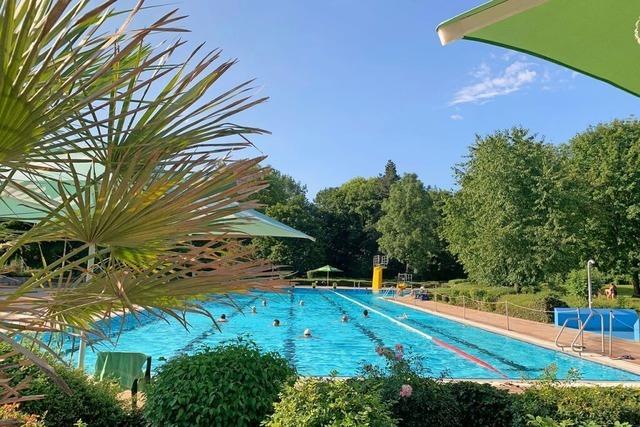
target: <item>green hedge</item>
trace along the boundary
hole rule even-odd
[[[263,425],[271,427],[297,427],[348,426],[392,427],[398,424],[391,416],[389,404],[382,401],[379,390],[365,388],[359,379],[330,379],[308,378],[300,380],[293,385],[286,387],[275,407],[274,413]]]
[[[284,358],[276,353],[262,353],[258,347],[251,342],[239,339],[211,348],[205,347],[193,355],[183,355],[172,359],[160,368],[147,392],[147,397],[144,409],[145,417],[153,427],[170,426],[211,426],[215,425],[252,426],[258,425],[263,419],[272,413],[274,403],[283,386],[294,380],[295,371]]]
[[[61,365],[50,360],[57,373],[72,390],[72,394],[68,394],[61,390],[52,380],[33,365],[11,368],[7,370],[11,377],[13,386],[27,376],[32,378],[27,388],[20,392],[24,395],[45,395],[44,399],[25,402],[20,405],[20,410],[25,413],[39,415],[46,426],[73,426],[79,419],[93,427],[129,426],[136,418],[136,414],[130,413],[116,397],[119,390],[116,384],[108,382],[100,382],[92,380],[82,371]],[[23,356],[13,356],[1,361],[3,366],[18,366],[23,360]],[[0,354],[6,354],[11,351],[11,347],[3,342],[0,346]]]

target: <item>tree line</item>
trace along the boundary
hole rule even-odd
[[[372,256],[382,252],[393,258],[392,272],[409,271],[426,280],[444,280],[467,275],[471,280],[486,284],[519,287],[562,281],[572,270],[583,269],[588,258],[596,259],[600,270],[609,274],[628,277],[633,284],[635,294],[640,296],[640,122],[632,118],[593,126],[562,144],[553,145],[529,130],[519,127],[476,138],[463,162],[454,167],[455,191],[445,191],[427,186],[414,174],[398,175],[395,164],[390,160],[379,177],[353,178],[340,186],[321,190],[312,201],[306,199],[306,186],[275,170],[269,178],[271,187],[259,196],[267,214],[317,238],[316,243],[272,238],[257,239],[255,243],[260,253],[275,262],[290,265],[299,272],[327,263],[343,269],[350,276],[366,277],[370,276]]]

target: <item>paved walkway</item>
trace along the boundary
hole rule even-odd
[[[405,296],[389,300],[406,305],[414,307],[491,331],[496,332],[556,350],[555,339],[559,329],[552,324],[543,323],[512,317],[508,318],[504,315],[491,312],[486,312],[447,304],[440,302],[415,300],[412,296]],[[582,356],[586,359],[591,359],[598,362],[630,371],[640,374],[640,343],[614,338],[612,345],[612,359],[608,355],[609,349],[608,334],[605,340],[605,355],[603,356],[601,350],[601,338],[599,334],[585,333],[584,338],[585,351]],[[575,336],[574,330],[567,330],[560,339],[560,344],[569,345]],[[622,356],[631,356],[634,360],[615,360]],[[565,352],[572,352],[570,346],[564,349]]]

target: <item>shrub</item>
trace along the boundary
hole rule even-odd
[[[147,398],[144,409],[146,419],[154,426],[165,426],[256,425],[273,411],[273,404],[283,386],[295,379],[295,370],[277,353],[262,353],[254,343],[239,339],[213,348],[205,347],[192,356],[183,355],[174,358],[161,367],[147,393]]]
[[[392,416],[400,421],[400,425],[408,427],[430,425],[458,425],[452,422],[458,418],[458,406],[451,394],[445,391],[442,382],[426,376],[427,372],[423,367],[420,358],[404,355],[402,346],[398,344],[395,349],[381,348],[376,349],[379,355],[386,358],[386,365],[383,369],[372,366],[365,366],[363,370],[364,386],[374,390],[380,390],[383,401],[391,405]],[[401,393],[407,386],[411,386],[411,393],[407,397],[407,393]]]
[[[45,394],[45,399],[24,402],[21,407],[25,412],[41,415],[47,426],[70,426],[80,420],[93,427],[103,426],[107,427],[127,425],[127,412],[116,397],[119,389],[116,384],[108,382],[101,382],[90,379],[83,371],[61,366],[56,366],[56,371],[74,393],[69,395],[60,390],[49,378],[40,373],[36,374],[25,392],[27,394]]]
[[[569,295],[577,296],[585,300],[587,299],[588,289],[587,272],[585,268],[581,269],[572,270],[567,276],[564,283],[564,287]],[[597,270],[591,269],[592,289],[593,295],[595,296],[604,284],[606,279],[605,279],[604,275]]]
[[[512,405],[512,398],[507,391],[498,389],[490,385],[471,382],[455,382],[442,385],[451,396],[457,407],[459,415],[456,425],[471,427],[481,427],[485,426],[502,427],[508,427],[512,425],[514,415]]]
[[[547,294],[519,294],[515,295],[504,296],[504,300],[509,301],[509,315],[515,317],[541,322],[550,323],[554,320],[553,308],[558,307],[567,307],[566,302],[553,295]]]
[[[31,414],[26,414],[18,409],[18,405],[6,405],[0,406],[0,420],[2,420],[3,425],[10,425],[14,424],[24,427],[45,427],[44,423],[39,416]]]
[[[526,415],[531,414],[536,417],[573,422],[576,426],[590,423],[605,426],[613,426],[616,422],[634,425],[640,425],[640,390],[631,388],[617,387],[557,387],[550,383],[545,385],[529,388],[523,394],[514,396],[518,414],[516,425],[526,425],[531,420]]]
[[[21,403],[21,411],[40,416],[46,426],[70,426],[81,420],[92,426],[128,426],[129,415],[116,396],[119,391],[117,386],[109,382],[100,382],[92,380],[82,371],[67,367],[50,360],[56,371],[74,393],[70,395],[59,389],[57,385],[37,368],[32,365],[13,368],[6,371],[11,377],[13,386],[27,376],[31,377],[28,387],[20,391],[24,395],[44,395],[44,399],[29,401]],[[22,356],[12,356],[2,361],[4,366],[12,365],[17,367],[24,361]],[[8,354],[12,348],[4,342],[0,347],[0,354]]]
[[[383,403],[379,390],[363,387],[360,380],[356,379],[345,380],[308,378],[300,380],[293,385],[286,387],[280,397],[280,401],[275,404],[275,412],[263,425],[274,427],[369,426],[376,427],[387,427],[397,425],[390,414],[388,404]]]

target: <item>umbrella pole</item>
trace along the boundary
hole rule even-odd
[[[83,330],[80,334],[80,338],[78,360],[78,369],[84,369],[84,363],[86,351],[86,335]],[[97,247],[93,243],[89,245],[88,251],[90,257],[87,262],[87,273],[86,280],[87,282],[91,280],[91,274],[90,274],[94,264],[94,254]]]
[[[326,285],[329,286],[329,271],[327,271],[327,274]]]

